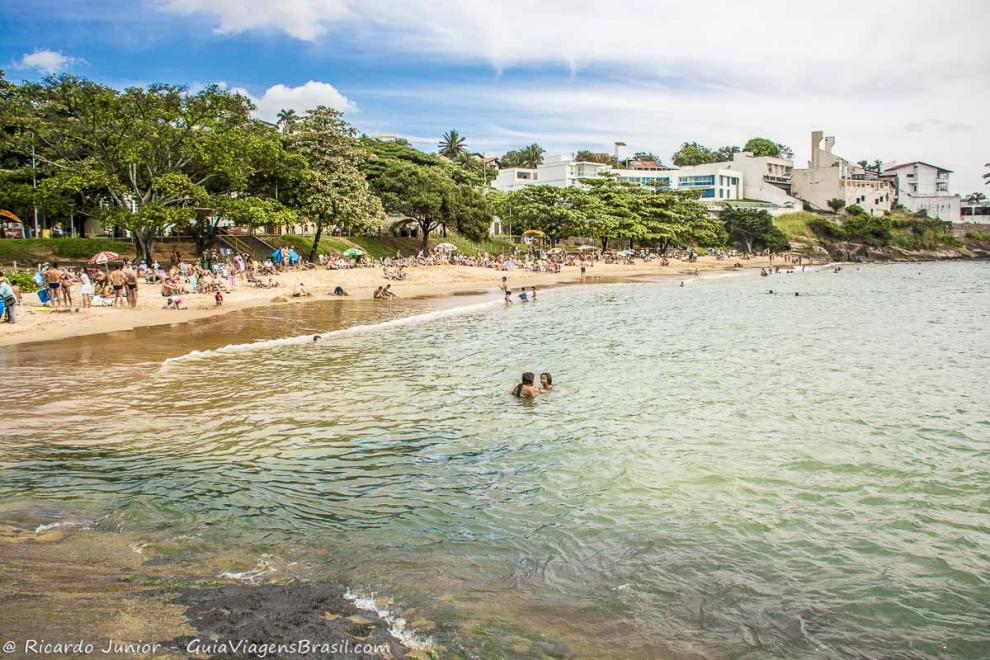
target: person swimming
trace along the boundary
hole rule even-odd
[[[551,374],[548,372],[542,372],[540,375],[540,381],[541,385],[540,389],[544,392],[549,392],[553,387]]]
[[[534,384],[535,380],[535,376],[533,372],[524,372],[522,376],[521,382],[515,385],[510,391],[512,395],[518,398],[532,398],[540,391]]]
[[[322,338],[318,335],[314,335],[313,338],[313,344],[315,345],[319,343],[321,339]]]

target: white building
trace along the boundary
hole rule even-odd
[[[491,185],[501,191],[517,190],[525,186],[538,184],[562,187],[581,186],[580,179],[595,178],[607,173],[617,176],[618,181],[634,183],[653,189],[675,189],[698,190],[702,201],[712,202],[743,199],[743,174],[724,163],[716,163],[672,169],[661,166],[653,167],[636,166],[627,168],[617,168],[601,163],[574,160],[571,154],[547,156],[537,168],[509,168],[501,170]]]
[[[897,202],[912,212],[926,211],[929,217],[957,223],[960,217],[961,200],[959,195],[949,193],[949,180],[950,170],[919,161],[903,163],[893,163],[884,165],[883,174],[895,182]]]
[[[748,152],[733,153],[732,161],[725,163],[726,167],[742,172],[744,184],[742,195],[743,199],[769,203],[774,206],[788,211],[801,209],[801,202],[791,195],[793,167],[793,161],[789,159],[770,157],[757,157]]]
[[[792,173],[792,195],[818,209],[826,210],[831,199],[842,199],[847,206],[858,205],[872,215],[884,215],[891,209],[896,191],[892,183],[832,153],[835,137],[824,137],[823,131],[813,131],[811,145],[812,158],[807,169],[794,169]]]

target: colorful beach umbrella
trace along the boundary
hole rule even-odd
[[[119,254],[111,251],[101,251],[89,259],[88,261],[89,265],[104,264],[119,258]]]
[[[433,250],[439,250],[448,252],[457,251],[458,249],[456,246],[450,243],[442,243],[435,246]]]
[[[357,248],[349,248],[343,252],[343,255],[349,257],[356,258],[363,255],[363,251]]]
[[[23,224],[23,221],[17,216],[13,213],[4,209],[0,209],[0,217],[4,217],[14,222]]]

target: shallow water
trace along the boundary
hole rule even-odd
[[[990,642],[990,324],[990,264],[969,262],[853,267],[759,278],[752,273],[718,279],[576,287],[544,291],[536,304],[503,307],[494,295],[390,305],[318,303],[170,328],[75,340],[56,347],[24,346],[0,352],[6,381],[40,394],[0,420],[0,520],[40,525],[111,515],[120,527],[143,538],[142,552],[202,561],[237,548],[237,576],[257,581],[285,576],[341,580],[363,594],[386,594],[419,606],[485,655],[554,652],[594,655],[984,657]],[[518,401],[505,394],[522,370],[554,372],[556,390],[534,401]],[[367,327],[328,335],[313,347],[311,334],[356,325]],[[211,350],[256,339],[303,338]]]

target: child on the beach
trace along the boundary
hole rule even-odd
[[[224,298],[222,292],[218,290],[215,294],[215,299],[216,305],[217,307],[221,307],[223,303]]]

